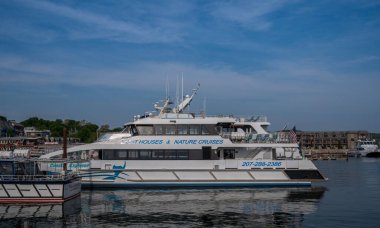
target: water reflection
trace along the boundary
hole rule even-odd
[[[263,226],[267,227],[284,226],[298,226],[302,224],[305,215],[314,213],[317,209],[319,203],[325,192],[325,188],[319,187],[315,188],[265,189],[245,189],[233,190],[229,189],[207,190],[128,190],[106,191],[83,191],[81,196],[62,205],[41,205],[37,206],[27,205],[0,205],[0,227],[31,226],[40,226],[44,227],[53,225],[54,227],[81,226],[138,226],[159,226],[163,227],[172,226]]]
[[[34,224],[39,224],[54,223],[58,225],[60,224],[62,225],[65,223],[65,219],[71,217],[71,216],[80,214],[81,210],[81,197],[77,197],[73,199],[62,204],[53,204],[29,205],[18,204],[0,205],[0,227],[28,226]]]
[[[205,226],[254,226],[300,225],[303,220],[303,216],[315,212],[319,202],[325,193],[325,188],[320,187],[316,188],[278,189],[253,189],[231,190],[178,190],[156,191],[88,191],[82,193],[82,214],[86,215],[88,224],[103,224],[123,226],[130,225],[147,225],[166,226],[170,225]]]

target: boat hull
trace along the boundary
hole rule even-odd
[[[366,157],[380,157],[380,152],[370,152],[366,154]]]
[[[151,188],[226,188],[249,187],[307,187],[311,186],[311,182],[180,182],[176,183],[170,182],[155,182],[133,183],[134,182],[126,183],[97,183],[83,183],[82,186],[84,188],[136,188],[140,189]]]
[[[292,186],[296,187],[305,186],[311,186],[312,182],[324,180],[324,177],[320,174],[318,170],[281,170],[272,169],[270,170],[261,169],[257,170],[137,170],[91,171],[84,172],[82,175],[82,187],[87,188],[215,188],[238,187],[277,187]]]

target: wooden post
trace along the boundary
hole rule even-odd
[[[67,157],[67,130],[65,127],[63,130],[63,157],[61,157],[65,160],[63,164],[63,169],[65,173],[67,170],[67,161],[66,163]]]

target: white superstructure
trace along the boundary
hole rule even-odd
[[[268,133],[267,128],[270,124],[264,116],[248,118],[238,118],[231,116],[197,116],[191,113],[184,112],[199,89],[199,85],[191,95],[186,95],[180,104],[173,108],[170,107],[171,103],[167,97],[162,106],[155,105],[158,115],[149,114],[135,117],[132,121],[126,124],[123,132],[114,134],[106,134],[95,143],[68,148],[69,157],[77,159],[84,159],[91,158],[90,162],[74,164],[69,164],[68,168],[81,173],[83,186],[94,187],[188,187],[251,186],[266,185],[270,186],[287,185],[310,185],[311,181],[324,179],[312,162],[303,157],[295,140],[289,132]],[[57,151],[42,156],[41,158],[53,158],[62,156],[62,151]],[[60,172],[61,167],[51,164],[44,169],[54,172]]]
[[[366,156],[369,157],[380,157],[380,152],[378,149],[378,145],[377,145],[375,140],[358,140],[356,144],[357,154],[364,157]]]

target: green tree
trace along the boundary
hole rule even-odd
[[[102,133],[105,132],[109,132],[110,130],[110,128],[108,124],[104,125],[101,125],[101,126],[98,131],[98,132]]]
[[[124,128],[118,127],[113,129],[112,128],[111,132],[121,132],[123,129]]]
[[[38,130],[51,130],[51,137],[63,137],[63,129],[66,128],[68,129],[69,137],[79,138],[82,142],[89,143],[95,141],[97,138],[97,134],[98,126],[94,124],[90,123],[86,121],[66,120],[57,119],[54,121],[44,120],[37,117],[33,117],[28,119],[21,122],[24,127],[34,127]]]
[[[14,137],[15,135],[15,133],[13,129],[9,128],[7,128],[6,133],[7,136],[10,137]]]
[[[97,138],[97,132],[98,126],[94,124],[86,124],[78,131],[77,136],[83,142],[87,143],[94,142]]]

